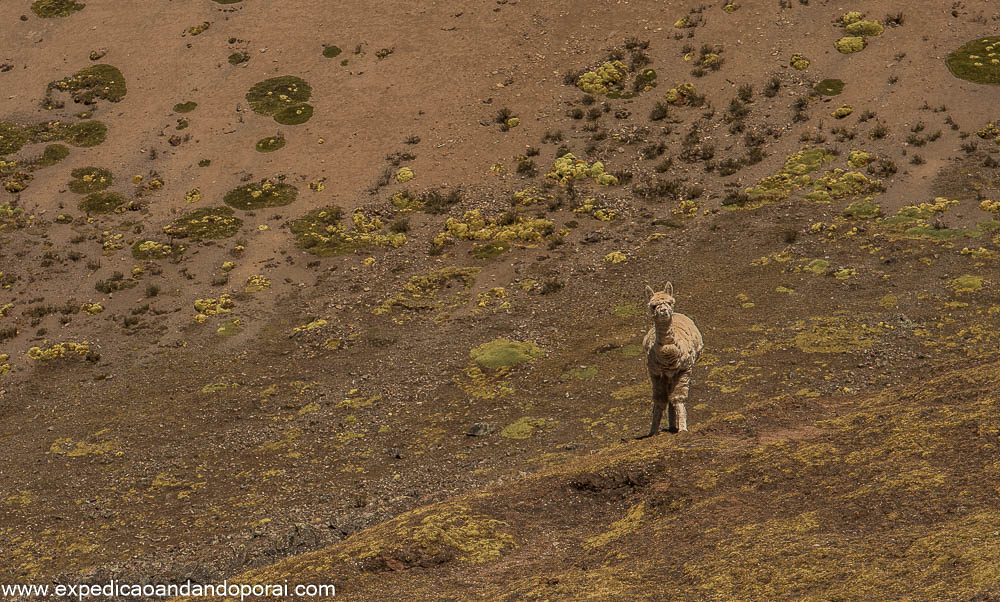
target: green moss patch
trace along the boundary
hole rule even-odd
[[[250,53],[243,51],[238,51],[229,55],[227,61],[232,65],[238,65],[250,61]]]
[[[107,127],[100,121],[92,120],[72,124],[61,129],[62,139],[74,146],[81,147],[92,147],[103,143],[106,137],[107,131]]]
[[[79,209],[89,214],[101,214],[110,213],[119,207],[125,204],[126,200],[122,195],[112,192],[100,191],[89,194],[79,202]]]
[[[246,95],[246,99],[254,111],[259,114],[271,116],[280,123],[287,125],[293,125],[306,122],[312,116],[312,107],[305,103],[311,96],[311,86],[304,80],[295,76],[286,75],[265,80],[254,85]]]
[[[6,121],[0,121],[0,155],[4,155],[14,153],[18,151],[27,143],[31,141],[32,137],[27,129],[17,123]]]
[[[538,429],[546,426],[546,421],[540,418],[522,417],[513,423],[505,427],[500,433],[502,437],[513,439],[527,439]]]
[[[378,217],[369,217],[359,210],[352,215],[353,230],[348,230],[341,222],[343,212],[341,208],[332,205],[311,211],[291,223],[291,229],[296,238],[296,245],[314,255],[324,257],[346,254],[365,247],[398,247],[405,243],[407,237],[402,233],[386,232],[384,223]]]
[[[71,175],[73,179],[69,184],[69,189],[73,192],[79,194],[86,194],[103,190],[109,187],[113,184],[113,178],[110,171],[102,168],[94,167],[83,167],[72,170]]]
[[[323,48],[322,55],[327,58],[334,58],[340,55],[343,51],[338,46],[332,45],[326,45],[324,44]]]
[[[836,79],[824,79],[815,86],[814,89],[817,93],[827,96],[834,96],[842,93],[845,84],[842,80]]]
[[[867,219],[879,217],[882,213],[881,208],[874,200],[869,198],[852,203],[843,210],[844,217],[850,217],[858,219]]]
[[[958,293],[969,293],[977,291],[983,288],[984,279],[982,277],[971,275],[964,275],[954,279],[950,283],[952,288]]]
[[[201,208],[183,215],[171,224],[163,227],[164,232],[170,236],[179,238],[188,237],[195,239],[218,239],[232,237],[239,231],[244,222],[235,216],[232,208],[220,207]]]
[[[232,207],[245,211],[270,207],[284,206],[293,202],[297,196],[297,188],[291,185],[269,179],[264,179],[259,182],[240,186],[228,192],[224,198],[224,202]]]
[[[834,154],[823,148],[813,148],[800,151],[789,156],[782,170],[775,175],[762,178],[756,185],[745,190],[747,203],[743,205],[750,208],[758,207],[768,203],[781,201],[788,198],[793,190],[809,184],[813,181],[807,174],[816,170],[826,163],[834,161]]]
[[[481,369],[495,370],[512,367],[521,364],[530,362],[545,355],[545,350],[532,342],[513,341],[503,338],[499,338],[479,345],[470,351],[470,357]]]
[[[285,138],[280,134],[275,136],[263,138],[256,143],[256,150],[260,152],[272,152],[280,149],[284,147],[286,143]]]
[[[798,325],[802,330],[794,338],[795,345],[802,351],[806,353],[848,353],[869,348],[874,342],[873,329],[865,325],[850,321],[842,317],[834,317],[814,320],[808,326],[803,322]]]
[[[306,122],[313,116],[313,106],[304,103],[290,106],[276,113],[273,117],[276,122],[282,125],[298,125]]]
[[[31,5],[31,10],[38,16],[44,18],[65,17],[84,8],[85,4],[79,3],[73,0],[35,0]]]
[[[44,167],[54,165],[69,156],[69,150],[64,144],[48,144],[45,148],[42,154],[35,162],[36,165]]]
[[[46,109],[61,108],[64,104],[52,98],[55,92],[68,92],[75,103],[95,104],[98,100],[106,100],[110,102],[118,102],[124,98],[127,92],[127,88],[124,76],[114,65],[100,64],[87,67],[66,78],[54,81],[48,84],[43,105]]]
[[[949,54],[946,60],[946,65],[954,76],[961,79],[983,84],[1000,85],[1000,36],[992,36],[971,41]]]
[[[173,111],[179,113],[188,113],[193,111],[198,106],[197,102],[191,101],[186,101],[188,102],[178,103],[173,106]]]

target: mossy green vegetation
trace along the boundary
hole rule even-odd
[[[813,180],[807,174],[819,169],[825,164],[833,161],[835,157],[833,153],[823,148],[813,148],[800,151],[789,156],[782,170],[773,176],[769,176],[760,180],[758,184],[745,190],[749,202],[744,205],[748,208],[755,208],[768,203],[780,201],[788,198],[793,190],[810,184]]]
[[[39,17],[44,18],[65,17],[83,9],[86,5],[73,0],[34,0],[31,5],[31,10]]]
[[[417,312],[430,311],[440,311],[439,316],[446,315],[446,311],[459,305],[468,299],[467,292],[482,269],[475,267],[462,267],[451,266],[429,271],[426,275],[412,276],[399,293],[389,298],[372,312],[378,315],[390,313],[396,308]],[[442,299],[442,291],[447,290],[452,291],[449,297]]]
[[[270,207],[276,207],[288,205],[296,199],[298,190],[295,186],[282,182],[280,178],[274,180],[265,178],[259,182],[243,185],[229,191],[224,197],[224,202],[234,208],[246,211]]]
[[[0,120],[0,156],[17,152],[26,144],[30,141],[32,137],[27,128],[13,122]]]
[[[89,342],[85,341],[80,342],[66,341],[65,342],[55,343],[45,348],[37,346],[31,348],[27,351],[26,355],[29,359],[45,361],[64,358],[69,358],[75,356],[80,357],[88,355],[90,352]]]
[[[107,128],[102,122],[92,120],[68,124],[58,121],[45,122],[29,126],[23,126],[14,122],[6,121],[0,121],[0,156],[18,152],[25,144],[37,142],[51,142],[55,140],[61,140],[77,147],[88,147],[95,146],[103,142],[106,136]],[[64,157],[54,158],[65,150],[64,146],[62,150],[55,148],[46,150],[49,154],[48,159],[57,161]]]
[[[276,151],[284,147],[286,143],[285,137],[278,133],[277,135],[264,138],[260,140],[256,144],[256,150],[260,152],[271,152]]]
[[[964,275],[954,279],[950,283],[953,290],[957,293],[968,293],[975,292],[983,288],[984,279],[982,277],[974,275]]]
[[[62,135],[62,139],[74,146],[81,147],[91,147],[96,146],[104,142],[107,132],[107,128],[102,122],[94,120],[75,123],[58,129]]]
[[[69,150],[64,144],[50,144],[45,147],[41,156],[35,161],[35,165],[43,167],[54,165],[69,156]]]
[[[501,430],[500,435],[505,438],[512,439],[528,439],[536,430],[546,426],[546,420],[541,418],[536,418],[525,416],[510,424]]]
[[[323,47],[322,55],[327,58],[334,58],[340,55],[342,52],[341,48],[335,45],[328,45],[324,44]]]
[[[72,170],[71,175],[73,179],[69,184],[69,189],[73,192],[79,194],[86,194],[103,190],[109,187],[113,184],[113,177],[110,171],[106,169],[95,167],[83,167]]]
[[[111,102],[118,102],[124,98],[127,93],[127,88],[124,76],[118,68],[107,64],[100,64],[87,67],[68,77],[49,83],[47,87],[43,107],[47,109],[60,108],[64,105],[52,97],[55,92],[68,92],[74,102],[90,105],[96,103],[99,99]]]
[[[832,96],[839,95],[843,91],[845,84],[842,80],[836,79],[824,79],[817,84],[814,88],[815,91],[820,94],[826,96]]]
[[[857,36],[846,36],[837,40],[834,45],[838,52],[845,54],[849,54],[861,51],[866,47],[867,43],[865,38]]]
[[[855,171],[847,171],[837,168],[827,172],[821,177],[815,179],[807,185],[813,190],[805,195],[805,199],[820,202],[828,202],[850,196],[879,192],[883,189],[880,181],[870,179],[862,173]]]
[[[511,341],[505,338],[499,338],[480,345],[472,349],[469,354],[470,358],[483,370],[497,370],[531,362],[545,355],[545,350],[532,342]]]
[[[122,206],[126,203],[126,199],[120,194],[114,192],[100,191],[91,193],[79,201],[79,209],[84,212],[90,214],[102,214],[114,212],[118,208]]]
[[[188,113],[194,111],[198,105],[198,103],[194,101],[186,101],[188,102],[178,103],[173,106],[173,111],[179,113]]]
[[[849,353],[863,350],[871,347],[875,340],[874,336],[878,329],[850,320],[843,316],[835,316],[828,318],[821,318],[797,323],[796,328],[801,331],[794,337],[794,344],[802,351],[806,353]]]
[[[364,212],[359,210],[352,215],[353,229],[349,231],[341,222],[343,211],[339,206],[331,205],[310,212],[292,222],[290,228],[296,239],[296,245],[317,256],[326,257],[350,253],[365,247],[389,247],[396,248],[406,243],[406,235],[401,232],[385,232],[385,224],[380,218],[366,216]]]
[[[870,197],[865,199],[853,202],[843,211],[843,216],[858,219],[870,219],[880,217],[882,214],[881,206]]]
[[[596,161],[592,164],[588,164],[585,160],[576,158],[571,152],[555,159],[552,170],[545,177],[566,185],[569,181],[590,178],[602,186],[613,186],[618,184],[618,180],[615,176],[606,173],[603,163]]]
[[[248,62],[251,57],[249,53],[245,51],[239,51],[231,53],[226,60],[233,66]]]
[[[287,75],[268,79],[255,84],[246,95],[246,99],[255,113],[271,116],[282,125],[294,125],[304,123],[312,116],[313,108],[305,102],[311,97],[312,89],[306,81],[298,77]]]
[[[794,53],[790,59],[790,64],[794,69],[799,70],[807,70],[810,64],[810,60],[800,53]]]
[[[193,239],[217,239],[233,237],[239,231],[243,224],[242,220],[234,216],[233,209],[221,206],[201,208],[183,215],[169,225],[163,227],[163,231],[171,237],[182,238],[189,237]]]
[[[982,84],[1000,85],[1000,36],[991,36],[970,41],[948,55],[946,59],[946,64],[951,73],[958,78]]]

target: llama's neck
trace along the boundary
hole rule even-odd
[[[672,319],[668,318],[656,318],[654,322],[657,345],[671,345],[675,344],[674,335],[671,328]]]

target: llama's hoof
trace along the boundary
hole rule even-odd
[[[648,433],[634,437],[635,440],[641,440],[649,438],[659,433]]]

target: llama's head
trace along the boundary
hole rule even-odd
[[[650,296],[648,306],[651,314],[654,319],[664,319],[669,320],[672,316],[675,304],[675,299],[673,296],[673,287],[671,282],[668,282],[662,291],[655,291],[647,285],[646,289]]]

